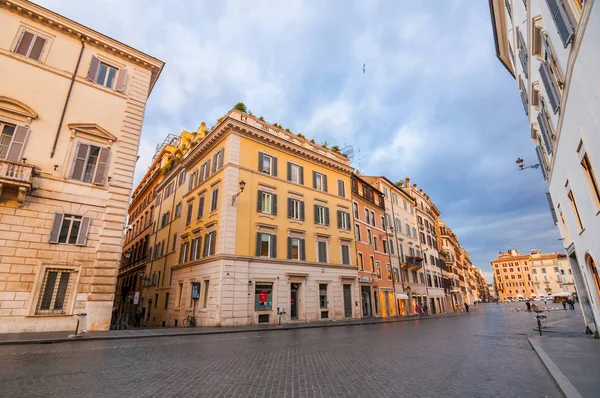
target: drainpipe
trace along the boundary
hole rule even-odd
[[[82,37],[81,42],[81,48],[75,69],[71,78],[70,86],[68,91],[63,109],[60,120],[58,126],[51,152],[50,157],[53,158],[56,148],[61,129],[64,119],[72,90],[77,74],[85,45],[84,39]]]

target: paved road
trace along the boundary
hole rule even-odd
[[[0,346],[0,396],[103,396],[167,396],[238,397],[252,396],[305,397],[561,397],[561,393],[526,340],[526,335],[534,324],[532,313],[511,312],[505,305],[486,304],[464,316],[390,324],[204,336],[169,337],[139,340],[82,342],[48,345]],[[550,320],[567,316],[562,310],[549,313]]]

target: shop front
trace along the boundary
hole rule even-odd
[[[367,276],[359,276],[360,289],[361,299],[362,317],[371,317],[374,313],[372,309],[373,304],[372,295],[372,278]]]

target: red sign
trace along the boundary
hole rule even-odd
[[[291,298],[291,303],[294,303],[294,298]]]
[[[267,300],[267,291],[260,291],[259,296],[259,302],[266,302]]]

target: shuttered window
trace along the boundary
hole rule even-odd
[[[540,98],[540,110],[537,117],[538,124],[547,154],[552,154],[552,138],[553,134],[551,128],[548,115],[546,111],[544,102],[542,98]]]
[[[264,257],[277,258],[277,237],[275,234],[271,234],[258,232],[256,238],[256,257]]]
[[[212,232],[208,232],[205,236],[204,248],[203,253],[203,257],[211,256],[215,254],[216,240],[216,231],[210,231]]]
[[[28,138],[30,129],[28,127],[8,124],[0,122],[0,159],[3,159],[14,162],[21,162],[25,145]]]
[[[564,46],[566,48],[572,40],[577,23],[570,7],[564,0],[545,0],[549,9],[559,35]]]
[[[217,188],[212,191],[211,200],[211,210],[210,208],[211,213],[217,210],[218,204],[218,195],[219,191],[218,188]]]
[[[273,156],[266,154],[262,152],[259,152],[258,171],[265,174],[271,175],[276,177],[278,175],[277,164],[277,158]]]
[[[257,193],[258,197],[257,198],[257,210],[262,213],[274,215],[278,214],[277,213],[277,195],[275,194],[259,190]]]
[[[350,230],[350,214],[346,212],[337,210],[338,227],[339,229],[348,230]]]
[[[343,197],[345,197],[345,182],[341,180],[339,180],[337,181],[338,189],[338,196]]]
[[[82,142],[78,142],[76,148],[70,178],[76,180],[97,185],[104,185],[106,174],[108,169],[108,165],[110,153],[110,148],[103,147],[87,144]]]
[[[300,238],[288,237],[288,259],[295,260],[306,261],[305,246],[305,240]]]
[[[517,32],[519,47],[519,57],[523,71],[524,76],[528,79],[528,56],[526,44],[524,39],[520,30],[517,31]]]
[[[302,166],[289,162],[287,162],[287,180],[294,183],[303,185],[304,183],[304,170]]]
[[[23,30],[15,48],[13,52],[23,55],[36,61],[40,61],[45,48],[47,43],[47,39],[31,32]]]
[[[189,242],[183,242],[180,249],[180,254],[179,263],[182,264],[186,262],[187,262],[188,256]]]
[[[557,225],[558,223],[558,221],[555,210],[550,193],[548,191],[546,194],[547,201],[550,209],[554,224]]]
[[[342,244],[341,247],[341,263],[346,265],[350,265],[350,260],[351,262],[350,255],[350,246],[347,244]]]
[[[201,219],[203,216],[205,201],[205,197],[203,196],[199,198],[199,205],[197,215],[197,219]]]
[[[314,220],[316,224],[329,226],[329,208],[322,206],[318,205],[314,205]]]
[[[66,314],[71,292],[73,287],[73,270],[69,269],[52,268],[48,268],[45,272],[36,308],[35,315],[59,315]]]
[[[549,66],[546,61],[542,61],[539,70],[540,76],[544,86],[549,101],[555,115],[559,110],[561,93],[559,89],[555,78]]]
[[[548,175],[547,174],[548,172],[546,159],[541,148],[538,146],[536,146],[536,154],[537,154],[540,166],[544,179],[547,179]]]
[[[328,261],[328,242],[324,241],[318,241],[317,244],[317,249],[318,259],[317,257],[318,262],[327,263]]]
[[[55,213],[54,220],[49,239],[49,243],[58,243],[73,244],[81,246],[86,246],[88,234],[91,224],[91,218],[86,216],[80,216],[61,213]]]
[[[326,192],[328,192],[327,181],[327,175],[314,171],[313,172],[313,188],[319,190]]]
[[[304,202],[300,200],[289,198],[288,199],[288,218],[295,220],[303,221],[304,219]]]
[[[125,91],[127,76],[127,69],[120,69],[103,62],[93,54],[87,74],[87,79],[108,88],[123,92]]]
[[[222,169],[223,165],[223,156],[224,150],[222,147],[220,150],[213,155],[212,164],[212,172],[213,174]]]

